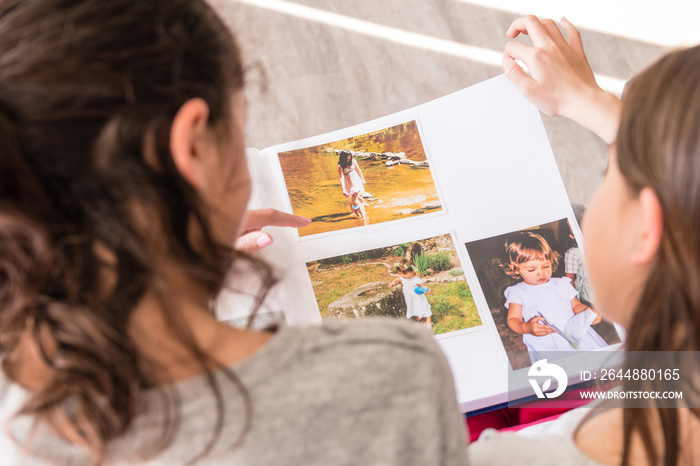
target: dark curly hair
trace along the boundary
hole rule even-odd
[[[210,108],[209,121],[213,128],[231,121],[230,102],[233,91],[243,87],[244,74],[239,52],[231,33],[210,7],[202,0],[7,0],[0,3],[0,347],[5,375],[17,383],[27,345],[36,348],[49,373],[48,382],[33,389],[18,415],[29,415],[68,438],[78,436],[89,448],[96,463],[102,462],[108,442],[124,433],[135,415],[140,392],[153,385],[153,369],[139,352],[126,329],[133,309],[147,290],[155,290],[167,305],[173,336],[183,343],[207,373],[217,366],[195,343],[189,331],[177,317],[177,303],[170,303],[156,264],[164,259],[212,294],[219,290],[234,258],[243,256],[215,240],[207,220],[209,213],[195,190],[178,173],[169,150],[170,125],[178,109],[190,98],[202,98]],[[175,399],[169,404],[170,421],[164,422],[161,448],[169,443],[178,413]],[[187,231],[195,226],[202,237],[194,246]],[[214,378],[208,377],[213,395],[223,402]],[[272,280],[266,265],[258,264],[269,286]],[[248,396],[232,372],[228,377]],[[110,287],[105,285],[105,273],[112,278]],[[232,161],[226,169],[237,170]]]

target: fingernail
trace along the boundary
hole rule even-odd
[[[306,217],[302,217],[302,218],[307,224],[311,223],[312,220],[311,219]]]
[[[569,23],[569,21],[564,17],[562,17],[560,21],[561,22]]]
[[[271,237],[267,235],[264,235],[257,238],[256,243],[258,247],[263,248],[269,246],[273,242]]]

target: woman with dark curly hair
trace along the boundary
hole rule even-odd
[[[269,222],[301,227],[307,220],[274,212],[245,212],[251,189],[244,151],[243,134],[245,111],[243,67],[234,38],[212,9],[202,0],[8,0],[0,3],[0,346],[3,374],[0,378],[0,448],[3,464],[397,464],[462,464],[465,458],[464,428],[448,364],[427,331],[387,321],[305,328],[235,329],[217,321],[208,306],[234,261],[249,260],[265,278],[260,300],[273,281],[268,267],[240,251],[269,243],[269,236],[253,230]]]

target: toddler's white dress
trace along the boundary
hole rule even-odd
[[[570,278],[552,278],[546,283],[538,285],[531,285],[521,282],[505,289],[506,302],[504,307],[508,308],[511,303],[522,304],[522,320],[526,322],[540,314],[550,323],[563,331],[566,327],[567,321],[574,316],[571,300],[577,296],[577,290],[572,286]],[[530,334],[523,334],[523,342],[527,347],[533,362],[542,358],[537,353],[544,351],[575,351],[572,345],[563,337],[555,332],[541,337]],[[589,328],[583,339],[579,342],[578,350],[592,350],[607,346],[605,341],[594,329]]]
[[[423,284],[423,280],[417,276],[410,278],[405,278],[401,277],[401,281],[403,286],[403,293],[407,308],[407,313],[406,317],[409,318],[415,317],[422,318],[432,317],[432,313],[431,308],[426,296],[422,294],[415,293],[415,288]]]

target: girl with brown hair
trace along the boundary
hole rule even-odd
[[[246,213],[250,189],[243,139],[245,110],[243,66],[233,37],[211,8],[202,0],[7,0],[0,3],[0,347],[3,373],[0,379],[1,463],[6,464],[377,464],[461,464],[465,458],[464,426],[456,402],[449,366],[428,331],[392,321],[257,331],[229,327],[216,320],[209,307],[233,261],[249,260],[265,278],[260,300],[273,281],[268,267],[240,251],[263,246],[271,240],[257,228],[270,223],[302,227],[308,220],[271,211]]]
[[[608,170],[584,217],[583,229],[588,270],[598,312],[627,328],[626,361],[622,373],[642,368],[679,371],[680,377],[673,385],[674,390],[682,392],[682,399],[647,400],[642,410],[634,399],[593,405],[593,409],[581,409],[569,412],[549,426],[549,432],[532,439],[509,434],[487,435],[469,449],[474,464],[502,464],[515,460],[519,464],[563,464],[682,465],[700,464],[697,358],[689,357],[700,349],[700,126],[700,46],[667,54],[628,84],[623,102],[599,88],[587,61],[578,31],[565,18],[559,23],[569,38],[565,39],[555,22],[530,16],[516,20],[507,32],[511,39],[522,33],[531,35],[535,47],[513,42],[507,44],[503,62],[504,75],[532,102],[547,114],[566,116],[592,130],[610,144]],[[623,378],[621,391],[659,393],[670,387],[666,378],[644,379]],[[528,77],[514,60],[521,59],[531,72]]]
[[[508,310],[507,325],[514,332],[521,335],[532,363],[544,358],[543,353],[562,351],[565,356],[571,350],[591,351],[608,345],[590,325],[600,322],[601,318],[587,306],[580,302],[569,278],[552,276],[559,262],[559,253],[553,250],[543,237],[533,232],[519,232],[508,236],[505,242],[506,256],[504,266],[505,274],[520,281],[507,288],[504,293],[506,299],[505,306]],[[585,319],[587,330],[576,336],[579,339],[574,347],[571,338],[562,333],[567,327],[567,322],[575,316],[579,319]]]
[[[366,182],[361,169],[357,161],[349,150],[344,149],[340,151],[337,170],[342,191],[345,197],[350,197],[352,188],[354,188],[358,190],[360,196],[364,196],[364,186]]]

